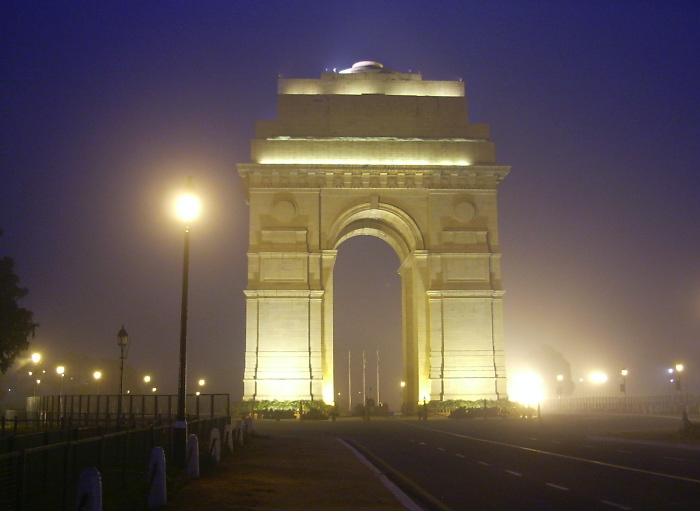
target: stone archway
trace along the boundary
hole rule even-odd
[[[423,400],[506,398],[503,341],[502,298],[496,203],[497,188],[509,168],[495,165],[493,145],[485,125],[468,123],[462,82],[424,82],[419,74],[394,73],[375,63],[359,63],[346,73],[324,73],[320,80],[279,79],[278,120],[258,122],[251,152],[252,163],[238,164],[250,207],[250,218],[244,399],[267,400],[333,399],[333,270],[339,244],[356,235],[380,236],[394,248],[401,262],[405,390],[404,401],[408,411]]]

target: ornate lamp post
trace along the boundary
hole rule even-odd
[[[191,177],[189,177],[184,192],[178,200],[177,210],[185,225],[184,236],[184,246],[182,292],[181,312],[180,345],[178,391],[177,414],[173,437],[174,447],[174,457],[176,468],[183,470],[186,466],[186,451],[187,433],[186,410],[186,373],[187,351],[186,347],[187,333],[188,291],[190,224],[198,215],[200,208],[199,198],[195,195]]]
[[[124,361],[128,356],[128,349],[129,337],[123,325],[117,335],[118,341],[118,345],[120,348],[120,379],[118,401],[118,420],[119,426],[121,426],[122,420],[122,409],[123,381]]]

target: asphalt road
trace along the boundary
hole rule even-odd
[[[580,416],[558,415],[538,419],[412,420],[339,421],[334,423],[297,423],[301,433],[334,435],[356,443],[386,466],[435,499],[445,510],[607,510],[624,509],[647,510],[700,510],[700,450],[619,441],[605,435],[623,431],[674,429],[680,425],[680,419],[637,416]]]

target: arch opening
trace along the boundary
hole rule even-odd
[[[401,262],[382,237],[364,233],[359,233],[354,236],[346,238],[339,247],[334,273],[334,385],[336,397],[335,401],[341,411],[350,412],[367,397],[388,405],[389,410],[395,412],[401,410],[402,398],[400,383],[403,377],[403,355],[401,289],[401,279],[397,271]]]

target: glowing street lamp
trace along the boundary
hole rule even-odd
[[[186,375],[187,351],[186,347],[187,333],[188,291],[189,256],[190,234],[190,224],[198,216],[200,209],[200,202],[194,191],[191,176],[187,182],[184,192],[177,201],[177,212],[185,224],[184,237],[184,247],[181,312],[179,372],[177,413],[173,439],[175,464],[178,469],[183,470],[186,466],[187,423],[186,418]]]
[[[560,400],[563,393],[563,383],[564,377],[562,374],[558,374],[556,378],[557,382],[557,395]]]
[[[670,381],[676,385],[676,389],[679,391],[679,395],[682,395],[682,391],[681,374],[683,372],[684,368],[683,364],[679,363],[675,365],[675,368],[669,368],[668,373],[672,375],[676,374]]]
[[[63,379],[65,375],[65,367],[63,366],[57,366],[56,371],[58,375],[60,375],[59,396],[63,395],[62,394],[62,385]]]
[[[621,371],[621,377],[620,390],[624,395],[626,400],[626,376],[628,375],[628,371],[626,368],[622,368]]]
[[[205,379],[199,379],[198,381],[198,385],[200,388],[201,389],[206,383]],[[196,394],[198,397],[201,393],[201,391],[197,391]]]
[[[40,353],[33,353],[31,356],[31,358],[32,362],[36,365],[40,361],[42,357]]]

